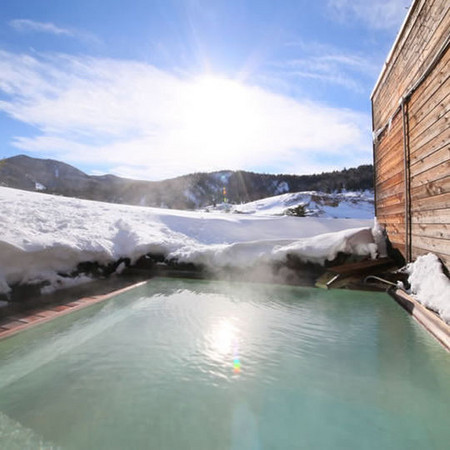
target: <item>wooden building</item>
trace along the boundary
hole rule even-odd
[[[414,260],[417,256],[430,252],[437,254],[450,269],[450,44],[450,0],[414,0],[407,16],[371,95],[373,124],[376,214],[379,222],[385,226],[391,245],[400,251],[406,261]]]

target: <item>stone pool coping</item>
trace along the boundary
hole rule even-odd
[[[410,295],[400,289],[396,289],[393,293],[394,299],[421,325],[450,353],[450,326],[446,323],[435,313],[425,307]]]
[[[0,322],[0,340],[14,335],[24,330],[49,321],[53,319],[70,313],[76,310],[82,309],[91,305],[105,301],[115,296],[128,291],[145,284],[148,281],[141,281],[131,285],[103,294],[84,297],[78,299],[67,303],[54,305],[48,305],[21,313],[15,314],[6,318],[4,322]]]

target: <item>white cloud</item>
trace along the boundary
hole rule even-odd
[[[407,10],[411,3],[411,0],[328,0],[328,7],[332,14],[339,20],[349,22],[356,20],[360,20],[368,26],[373,29],[379,30],[384,29],[396,29],[399,27],[407,13]]]
[[[367,95],[376,79],[379,72],[380,63],[374,59],[374,55],[368,55],[363,53],[347,52],[333,46],[311,41],[296,40],[291,42],[286,43],[286,46],[295,48],[296,57],[281,63],[277,62],[270,64],[282,74],[285,79],[287,76],[294,79],[311,79],[325,84],[338,86],[362,95]]]
[[[360,94],[362,94],[367,90],[364,85],[364,80],[367,83],[369,72],[369,64],[361,58],[351,57],[344,55],[325,55],[313,55],[302,58],[289,61],[284,67],[285,73],[298,78],[307,78],[320,81],[329,84],[337,85]]]
[[[86,43],[95,45],[99,45],[100,41],[94,34],[78,29],[70,27],[71,28],[64,28],[49,22],[40,22],[27,19],[17,19],[9,21],[9,25],[18,32],[23,33],[44,33],[59,36],[64,36],[77,39]]]
[[[309,101],[299,101],[231,80],[212,76],[195,79],[179,78],[145,63],[64,55],[17,55],[2,51],[0,55],[0,92],[6,94],[0,102],[0,110],[15,119],[34,126],[39,132],[33,136],[16,136],[14,143],[17,148],[74,163],[87,163],[124,175],[158,179],[201,170],[273,168],[277,172],[307,172],[310,168],[325,170],[370,160],[370,119],[364,115],[343,109],[329,107]]]
[[[61,28],[52,23],[45,22],[39,22],[26,19],[16,19],[9,22],[10,25],[16,30],[20,32],[40,32],[53,34],[58,35],[62,35],[73,36],[74,34],[72,30]]]

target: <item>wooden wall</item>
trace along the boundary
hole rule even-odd
[[[408,18],[401,31],[372,95],[376,209],[378,221],[385,225],[391,242],[407,260],[429,252],[437,253],[450,269],[450,51],[449,47],[450,23],[450,2],[446,0],[415,0]]]

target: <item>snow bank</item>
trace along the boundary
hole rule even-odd
[[[420,303],[438,313],[444,321],[450,324],[450,280],[443,272],[442,265],[436,255],[430,253],[424,256],[419,256],[414,263],[408,264],[405,271],[409,274],[410,292]]]
[[[293,240],[271,240],[253,241],[230,244],[203,246],[194,246],[176,251],[171,255],[181,262],[191,262],[215,268],[223,268],[232,267],[249,268],[258,263],[285,262],[289,254],[307,262],[322,264],[327,260],[333,260],[339,252],[358,255],[369,255],[375,259],[377,252],[377,246],[374,242],[370,228],[358,228],[339,231],[332,233],[321,234],[312,237]]]
[[[307,216],[313,217],[372,219],[374,216],[374,199],[373,192],[368,191],[356,192],[330,193],[332,194],[314,191],[304,191],[306,192],[288,193],[263,199],[240,205],[228,205],[228,211],[245,214],[249,214],[269,216],[274,215],[285,215],[289,208],[294,208],[300,205],[304,207]],[[223,209],[221,204],[215,209]],[[209,207],[210,210],[215,208]]]
[[[0,293],[7,293],[13,284],[49,282],[48,290],[66,283],[83,282],[84,278],[71,281],[60,275],[73,272],[79,263],[89,261],[105,265],[123,258],[128,258],[133,262],[145,254],[162,254],[168,259],[203,264],[213,269],[226,267],[243,268],[259,263],[282,262],[290,254],[295,255],[302,260],[320,263],[332,259],[340,252],[374,256],[378,248],[370,228],[372,220],[251,216],[234,214],[178,211],[97,202],[23,191],[0,187]]]

